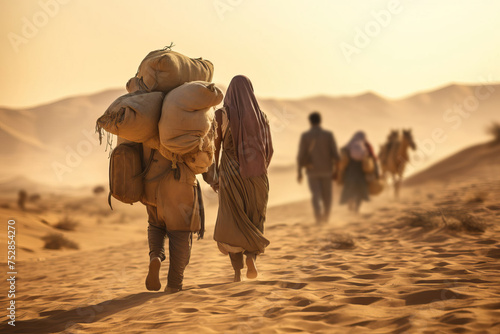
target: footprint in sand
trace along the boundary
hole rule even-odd
[[[463,325],[471,322],[475,320],[473,316],[475,314],[469,311],[452,311],[442,316],[439,321],[442,323],[450,324],[455,325]]]
[[[199,311],[198,309],[194,308],[177,308],[179,309],[174,309],[175,312],[182,313],[195,313]]]
[[[320,305],[316,305],[312,306],[306,307],[301,310],[301,312],[320,312],[325,313],[330,312],[343,306],[343,305],[332,306]]]
[[[297,297],[293,297],[290,301],[295,302],[294,305],[300,307],[304,307],[309,305],[313,303],[314,302],[306,298]]]
[[[487,245],[496,244],[497,242],[496,240],[490,239],[485,239],[487,240],[482,240],[475,242],[478,244],[483,244]]]
[[[372,270],[377,270],[383,268],[389,264],[387,263],[383,263],[379,264],[369,264],[367,267]]]
[[[273,307],[267,310],[266,310],[263,316],[267,318],[273,318],[278,316],[286,312],[280,312],[285,308],[281,307]]]
[[[375,279],[381,276],[382,275],[376,274],[363,274],[359,275],[353,276],[353,278],[358,279],[366,279],[368,280]]]
[[[344,280],[344,278],[339,276],[315,276],[317,277],[312,277],[308,278],[308,281],[319,282],[331,282],[340,280]]]
[[[237,293],[231,295],[228,297],[236,297],[247,296],[255,292],[257,290],[253,289],[249,289],[251,290],[248,290]]]
[[[449,289],[433,289],[431,290],[425,290],[414,293],[408,294],[402,298],[406,301],[406,305],[417,305],[433,303],[433,302],[450,300],[459,299],[465,299],[470,297],[464,294],[459,293]]]
[[[350,304],[361,305],[369,305],[373,303],[383,299],[382,297],[368,296],[364,297],[356,297],[345,299],[346,302]]]
[[[489,250],[487,254],[485,255],[488,257],[496,259],[500,259],[500,248],[496,248]]]

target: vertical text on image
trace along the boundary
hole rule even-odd
[[[7,318],[9,319],[8,324],[15,327],[16,315],[15,294],[16,292],[16,277],[17,273],[16,268],[16,233],[15,220],[10,219],[7,223],[7,237],[8,241],[7,250],[7,268],[8,296],[9,301],[7,309]]]

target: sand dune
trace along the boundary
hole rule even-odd
[[[194,242],[191,260],[185,274],[185,290],[175,295],[147,292],[144,287],[148,257],[145,215],[141,206],[121,206],[107,217],[104,198],[92,197],[57,197],[46,200],[54,206],[43,213],[33,211],[20,213],[14,209],[0,209],[1,217],[20,217],[19,247],[31,248],[20,252],[18,267],[18,321],[14,329],[2,323],[0,331],[18,333],[108,333],[112,332],[151,333],[285,333],[296,332],[319,333],[496,333],[500,331],[500,281],[498,276],[500,253],[500,179],[498,175],[477,173],[478,179],[460,178],[446,184],[429,182],[450,166],[442,163],[430,169],[432,173],[422,173],[417,186],[404,188],[401,201],[394,201],[389,194],[382,194],[362,209],[361,215],[355,216],[336,206],[332,222],[324,226],[315,226],[308,200],[269,207],[266,233],[272,244],[258,260],[259,279],[233,283],[229,258],[220,254],[212,238],[215,207],[208,207],[208,229],[206,239]],[[81,244],[81,250],[44,251],[36,238],[53,229],[54,219],[45,224],[35,221],[44,214],[57,218],[66,208],[81,220],[77,229],[64,234]],[[166,279],[166,263],[162,270],[162,284]],[[475,168],[465,165],[459,175]],[[483,148],[486,152],[495,152],[492,148]],[[0,301],[5,304],[6,296],[2,295]],[[128,223],[119,223],[124,216]],[[0,247],[6,246],[3,238]]]
[[[285,167],[294,165],[300,133],[308,128],[307,116],[313,109],[323,112],[324,126],[334,132],[340,145],[345,144],[356,130],[365,130],[375,147],[382,143],[391,128],[413,128],[417,142],[422,145],[431,138],[433,129],[440,128],[444,130],[447,140],[425,154],[410,172],[417,172],[448,155],[473,143],[486,140],[487,136],[484,132],[484,127],[496,118],[500,104],[500,85],[490,85],[491,93],[488,98],[482,99],[468,117],[456,115],[446,122],[443,118],[445,112],[456,105],[464,105],[473,99],[478,89],[487,89],[481,86],[451,85],[446,87],[396,100],[387,99],[374,93],[368,93],[356,96],[318,96],[300,99],[260,99],[260,103],[270,118],[275,148],[274,166]],[[5,178],[25,174],[44,183],[79,186],[94,183],[107,183],[107,152],[97,142],[97,136],[94,132],[95,120],[115,98],[124,93],[124,89],[114,89],[91,95],[72,97],[37,107],[20,110],[0,108],[0,138],[2,145],[0,156],[8,162],[0,167],[0,171]],[[63,173],[58,173],[53,164],[69,167]]]
[[[478,179],[483,179],[486,177],[493,177],[500,173],[500,145],[490,142],[470,147],[455,154],[439,162],[425,170],[411,177],[405,181],[405,185],[415,185],[430,182],[442,182],[447,183],[466,178],[469,180]]]

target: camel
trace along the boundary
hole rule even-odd
[[[406,165],[409,161],[409,157],[408,150],[411,149],[416,150],[416,145],[414,141],[411,128],[407,130],[403,130],[401,135],[398,130],[392,130],[388,137],[387,143],[382,146],[379,156],[382,169],[382,175],[386,178],[387,173],[390,173],[392,177],[396,199],[399,198],[400,190]]]

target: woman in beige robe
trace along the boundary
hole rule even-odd
[[[263,253],[269,242],[263,235],[269,189],[267,171],[273,152],[269,123],[265,114],[261,111],[254,94],[252,84],[246,76],[236,76],[232,80],[228,88],[224,101],[224,107],[216,111],[217,132],[215,160],[214,168],[216,177],[210,186],[219,194],[219,208],[214,235],[221,253],[229,254],[235,274],[234,281],[241,281],[241,270],[244,266],[243,255],[246,256],[247,278],[256,278],[258,273],[255,263],[257,254]]]

